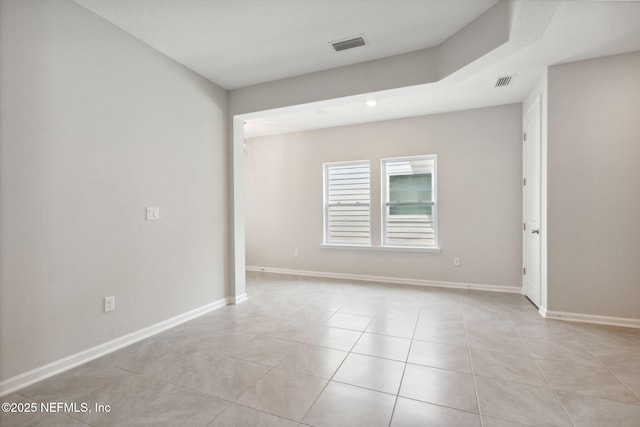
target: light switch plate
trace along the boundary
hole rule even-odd
[[[115,310],[115,296],[107,296],[109,297],[104,297],[104,312],[109,312]]]
[[[146,207],[146,217],[147,221],[157,221],[160,219],[159,212],[159,207]]]

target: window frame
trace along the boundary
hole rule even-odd
[[[427,155],[411,156],[381,159],[380,167],[381,187],[381,196],[380,200],[381,210],[381,226],[380,245],[385,248],[439,250],[438,230],[437,187],[437,155]],[[424,160],[433,161],[433,169],[431,179],[431,201],[423,204],[416,204],[419,206],[423,205],[432,207],[432,213],[433,229],[434,235],[432,244],[401,244],[388,242],[387,229],[388,207],[398,204],[388,201],[389,193],[389,175],[387,169],[387,164],[402,161],[411,161],[414,160]]]
[[[371,197],[371,160],[356,160],[354,161],[328,162],[323,164],[323,246],[361,247],[366,248],[371,247],[372,239]],[[366,243],[353,241],[337,242],[330,240],[329,213],[329,209],[331,205],[329,201],[330,196],[329,173],[331,167],[342,166],[347,166],[349,165],[366,165],[368,168],[369,199],[366,205],[368,208],[369,225],[368,226],[368,240]],[[363,206],[363,203],[348,203],[343,205]]]

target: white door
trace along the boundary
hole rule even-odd
[[[541,299],[540,269],[541,245],[540,241],[541,207],[541,107],[540,96],[525,114],[524,120],[523,151],[523,211],[524,215],[523,226],[523,286],[525,295],[539,308]]]

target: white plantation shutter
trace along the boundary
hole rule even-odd
[[[325,164],[325,243],[340,244],[349,244],[370,245],[370,164],[367,160],[357,162],[346,162]]]
[[[416,157],[383,160],[383,184],[385,199],[383,210],[384,245],[393,246],[437,247],[436,206],[436,156],[422,156]]]

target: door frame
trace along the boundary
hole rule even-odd
[[[547,317],[547,312],[549,308],[548,293],[549,280],[548,273],[548,248],[549,236],[553,232],[548,230],[548,135],[548,70],[545,69],[529,91],[522,103],[522,126],[524,130],[524,120],[525,114],[529,111],[531,106],[538,102],[540,106],[540,135],[541,139],[540,166],[540,178],[541,182],[540,193],[540,207],[541,211],[540,226],[540,305],[538,309],[539,314],[543,317]],[[523,240],[523,260],[526,253],[525,242]],[[522,293],[524,296],[524,282],[522,282]],[[523,153],[523,167],[525,159],[525,153]],[[524,221],[524,210],[522,216]],[[523,199],[523,208],[525,207]]]
[[[540,234],[542,227],[542,209],[543,211],[542,194],[542,165],[543,125],[542,94],[537,94],[527,108],[523,110],[522,155],[522,176],[522,222],[523,226],[522,235],[522,293],[529,298],[532,303],[538,307],[542,307],[543,303],[542,280],[542,235],[538,235],[538,259],[537,263],[538,269],[536,273],[538,277],[537,301],[535,301],[525,292],[527,279],[532,273],[532,267],[527,262],[529,256],[528,235],[532,230],[527,229],[528,215],[529,190],[531,187],[530,164],[528,156],[529,150],[527,147],[527,126],[531,121],[536,119],[532,114],[537,115],[537,121],[539,144],[538,151],[539,161],[537,165],[538,173],[539,198],[538,203],[538,229]]]

